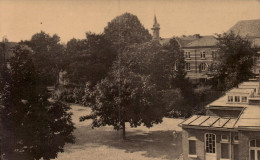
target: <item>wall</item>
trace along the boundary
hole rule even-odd
[[[260,132],[258,131],[239,131],[239,160],[249,160],[249,144],[250,140],[255,139],[260,139]]]
[[[206,115],[212,116],[227,117],[234,118],[238,117],[241,112],[241,110],[224,110],[212,109],[208,109]]]
[[[214,48],[205,48],[187,49],[187,48],[182,50],[184,50],[185,63],[190,63],[190,71],[187,71],[187,76],[192,79],[207,78],[206,72],[207,73],[209,73],[208,69],[209,69],[211,65],[215,60],[212,55],[212,51],[216,51],[218,49]],[[206,63],[208,66],[205,71],[200,71],[200,64],[202,63]],[[205,52],[205,59],[202,59],[201,56],[200,52]],[[186,52],[190,52],[190,58],[186,58]]]
[[[217,160],[220,160],[221,152],[221,142],[220,144],[221,139],[221,135],[224,134],[228,135],[231,133],[228,131],[217,131],[211,130],[193,129],[183,128],[182,134],[183,150],[183,159],[186,160],[195,160],[193,159],[200,160],[205,160],[205,154],[204,137],[205,133],[212,133],[216,134],[216,146]],[[196,145],[197,158],[189,158],[188,155],[189,151],[188,138],[193,136],[197,138]],[[231,138],[233,138],[232,136]]]

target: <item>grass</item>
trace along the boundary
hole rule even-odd
[[[164,118],[162,123],[155,126],[149,129],[143,126],[132,128],[127,124],[126,130],[126,134],[127,140],[122,140],[122,136],[120,131],[114,131],[112,126],[108,126],[92,129],[91,126],[91,120],[87,120],[83,122],[79,122],[79,117],[90,113],[90,109],[76,105],[72,105],[73,119],[72,119],[75,124],[76,128],[74,134],[76,138],[76,142],[73,144],[66,144],[64,153],[59,153],[56,160],[162,160],[160,159],[173,160],[178,159],[182,152],[181,137],[181,128],[177,126],[182,120],[180,119],[176,119]],[[178,135],[176,139],[173,138],[172,133],[173,129],[177,131]]]

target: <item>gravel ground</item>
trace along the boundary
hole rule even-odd
[[[109,126],[102,127],[93,129],[91,127],[91,119],[83,122],[79,122],[79,117],[83,115],[88,115],[91,109],[77,105],[72,105],[73,119],[74,124],[75,122],[76,129],[74,133],[76,140],[75,144],[66,144],[64,153],[59,153],[56,160],[160,160],[164,159],[169,160],[174,160],[179,158],[182,152],[181,139],[181,128],[177,126],[182,120],[180,119],[176,119],[164,118],[162,123],[155,126],[149,129],[143,126],[135,128],[131,128],[127,124],[126,130],[126,134],[127,140],[121,140],[121,132],[113,130],[113,127]],[[175,140],[172,135],[173,129],[177,131],[178,135]]]

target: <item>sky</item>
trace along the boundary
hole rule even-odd
[[[260,19],[260,0],[0,0],[0,38],[6,36],[8,40],[18,42],[22,40],[29,40],[33,34],[43,31],[52,35],[56,33],[61,37],[61,42],[65,43],[73,38],[81,39],[85,38],[85,32],[102,33],[108,22],[123,13],[128,12],[136,15],[144,26],[151,33],[154,16],[156,14],[158,22],[161,26],[160,35],[163,38],[168,38],[173,36],[190,35],[194,34],[209,35],[217,33],[222,33],[226,31],[236,23],[241,20],[254,19]]]

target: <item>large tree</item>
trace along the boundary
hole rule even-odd
[[[123,129],[123,137],[125,140],[125,123],[129,122],[131,127],[135,127],[139,126],[143,124],[148,127],[152,127],[152,125],[162,122],[162,118],[164,114],[164,109],[161,103],[161,96],[160,92],[158,92],[155,84],[151,83],[150,77],[133,72],[128,68],[120,65],[120,63],[115,63],[113,69],[108,76],[96,85],[92,93],[90,94],[88,89],[87,95],[90,97],[85,97],[88,105],[92,108],[92,114],[90,115],[81,117],[81,120],[89,119],[93,119],[92,126],[94,127],[98,127],[106,125],[112,125],[116,130]]]
[[[48,101],[49,95],[46,89],[46,85],[41,83],[40,82],[38,74],[35,69],[31,56],[31,52],[26,47],[18,46],[14,50],[14,56],[8,60],[7,65],[4,66],[3,79],[1,86],[1,113],[2,151],[4,157],[9,160],[38,160],[42,158],[48,160],[56,157],[58,152],[63,152],[64,143],[71,143],[75,140],[72,134],[74,127],[71,118],[71,113],[69,111],[70,107],[58,101]]]
[[[128,13],[125,13],[121,15],[116,17],[105,27],[104,32],[105,37],[110,40],[113,44],[114,49],[115,49],[119,52],[123,51],[123,49],[127,46],[134,44],[141,44],[141,43],[150,41],[153,37],[150,35],[148,30],[144,28],[144,27],[139,20],[138,17],[132,14]]]
[[[218,49],[218,54],[217,71],[215,77],[216,82],[220,88],[220,89],[225,90],[229,89],[236,86],[243,81],[248,80],[248,79],[253,77],[252,68],[254,63],[253,62],[254,58],[256,55],[256,50],[252,45],[251,41],[249,41],[246,37],[242,37],[233,33],[234,32],[229,32],[231,33],[225,33],[217,37],[218,41],[217,45]]]
[[[60,71],[61,70],[64,51],[64,47],[60,42],[60,38],[57,34],[52,35],[52,36],[42,31],[39,33],[37,33],[32,36],[31,40],[27,41],[22,41],[21,44],[25,44],[29,46],[34,52],[33,58],[36,69],[40,74],[41,78],[41,81],[48,85],[53,85],[57,83],[59,70]]]
[[[87,82],[90,82],[93,87],[97,82],[106,77],[107,73],[112,65],[113,61],[115,60],[116,56],[115,52],[112,50],[110,41],[105,38],[103,34],[86,33],[86,39],[80,40],[73,39],[68,42],[66,52],[66,63],[67,65],[63,67],[67,72],[67,76],[72,83],[79,85],[83,85]]]

